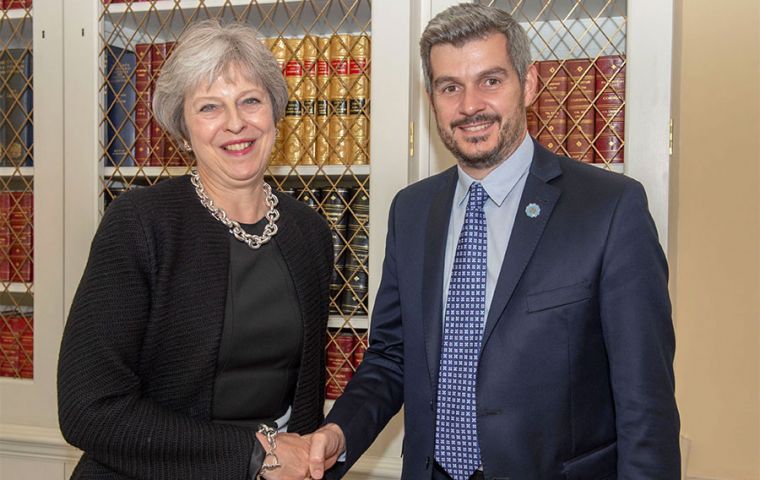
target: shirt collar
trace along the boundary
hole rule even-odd
[[[511,156],[503,161],[482,180],[480,181],[489,197],[493,202],[500,206],[514,187],[529,169],[534,153],[534,145],[530,136],[526,134],[524,140]],[[460,166],[457,166],[458,174],[458,180],[454,196],[456,205],[461,206],[467,197],[470,186],[475,180],[462,170]]]

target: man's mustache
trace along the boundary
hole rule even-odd
[[[463,117],[454,121],[450,122],[450,128],[454,129],[455,128],[472,124],[489,121],[496,122],[501,122],[501,117],[496,114],[488,114],[480,113],[474,115]]]

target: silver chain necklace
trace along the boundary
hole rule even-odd
[[[265,180],[262,184],[265,194],[265,204],[270,208],[265,215],[268,222],[261,236],[249,234],[242,228],[238,222],[229,218],[227,213],[222,209],[215,206],[213,200],[209,198],[206,193],[197,170],[193,169],[190,174],[191,176],[191,183],[195,186],[195,191],[201,203],[211,214],[216,219],[228,228],[231,234],[238,240],[244,243],[252,249],[257,249],[267,242],[277,233],[278,229],[276,223],[279,218],[279,213],[276,207],[278,203],[278,199],[272,192],[271,186]]]

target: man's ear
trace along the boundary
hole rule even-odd
[[[531,63],[527,70],[524,85],[524,92],[525,106],[527,107],[531,105],[535,100],[538,94],[538,75],[537,70],[535,63]]]

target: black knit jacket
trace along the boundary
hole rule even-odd
[[[223,325],[228,277],[230,232],[201,205],[187,176],[123,194],[108,207],[93,241],[88,262],[71,308],[62,341],[58,371],[59,422],[65,439],[84,452],[72,479],[246,479],[253,450],[259,447],[252,429],[211,423],[212,392]],[[332,239],[326,223],[308,207],[287,196],[278,194],[280,216],[276,238],[294,283],[304,326],[303,352],[288,431],[305,434],[317,428],[323,419],[326,326],[332,258]]]

